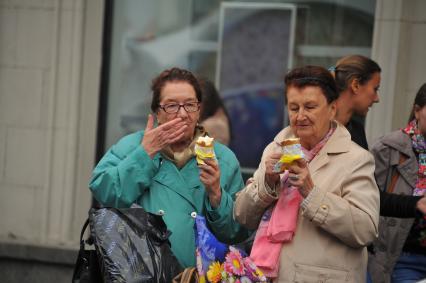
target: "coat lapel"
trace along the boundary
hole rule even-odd
[[[309,164],[309,169],[311,173],[311,174],[315,174],[319,169],[328,163],[330,158],[329,159],[328,153],[324,151],[324,147],[323,150],[320,151]]]
[[[397,165],[397,169],[402,178],[413,188],[414,190],[417,179],[417,175],[412,173],[417,171],[418,170],[415,165],[418,163],[414,162],[413,162],[409,159],[406,160],[406,161],[401,164]]]
[[[173,191],[185,199],[197,210],[197,205],[194,201],[193,194],[193,189],[199,186],[200,181],[194,177],[198,177],[198,175],[191,173],[185,174],[185,171],[191,170],[191,167],[194,166],[195,158],[193,158],[179,171],[176,167],[171,161],[167,160],[163,160],[161,165],[161,169],[158,174],[154,178],[154,180],[162,184],[165,188]],[[185,180],[183,177],[183,175],[188,176]]]
[[[418,172],[418,163],[416,159],[415,155],[411,146],[411,140],[408,135],[404,134],[401,132],[396,132],[396,133],[388,137],[382,141],[384,144],[396,150],[396,154],[392,155],[390,160],[391,166],[395,166],[399,173],[402,178],[414,189],[417,179],[417,175],[413,172]],[[406,160],[400,164],[400,155],[402,154],[409,157]]]

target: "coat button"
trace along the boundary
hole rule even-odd
[[[165,211],[160,209],[159,211],[158,209],[158,215],[159,215],[163,216],[165,213]]]
[[[194,211],[195,212],[191,212],[191,214],[190,214],[192,218],[196,218],[197,217],[197,213]]]
[[[326,210],[328,209],[328,206],[324,204],[322,206],[321,204],[321,209]]]

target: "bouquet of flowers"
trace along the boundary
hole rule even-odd
[[[215,283],[240,283],[269,282],[262,272],[244,252],[233,246],[229,246],[218,241],[212,233],[208,229],[204,217],[200,216],[197,216],[195,221],[196,239],[196,247],[197,269],[199,276],[199,282],[204,283],[208,282]]]

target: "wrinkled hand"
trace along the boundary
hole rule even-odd
[[[145,130],[143,139],[141,143],[142,146],[150,157],[153,158],[155,154],[167,146],[174,143],[183,137],[185,131],[188,126],[183,122],[181,118],[176,118],[170,121],[160,125],[155,128],[154,125],[154,117],[150,114],[148,117],[148,121]]]
[[[417,210],[418,210],[425,215],[426,215],[426,196],[424,196],[420,199],[419,199],[416,205]]]
[[[274,188],[277,183],[278,183],[280,179],[280,174],[283,172],[274,172],[273,170],[275,165],[279,160],[282,154],[280,153],[273,153],[265,158],[265,180],[270,188]]]
[[[288,166],[289,168],[289,174],[288,178],[290,184],[293,186],[298,188],[301,195],[302,195],[305,199],[314,187],[314,184],[311,177],[306,161],[304,159],[300,159],[293,162]]]
[[[221,197],[220,178],[220,169],[218,164],[216,160],[212,159],[204,159],[205,165],[199,165],[200,171],[200,180],[204,185],[208,195],[210,203],[213,208],[217,208],[220,204]]]

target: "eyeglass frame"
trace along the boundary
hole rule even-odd
[[[201,103],[198,101],[193,101],[195,102],[177,103],[171,103],[165,104],[163,105],[159,104],[159,108],[163,110],[165,113],[170,114],[175,114],[179,112],[182,107],[187,113],[193,113],[198,111],[199,109],[200,111]],[[166,107],[169,105],[177,105],[178,107],[176,111],[174,112],[170,112],[166,111]],[[188,111],[185,106],[189,105],[187,104],[191,104],[193,103],[197,104],[197,109],[193,111]]]

